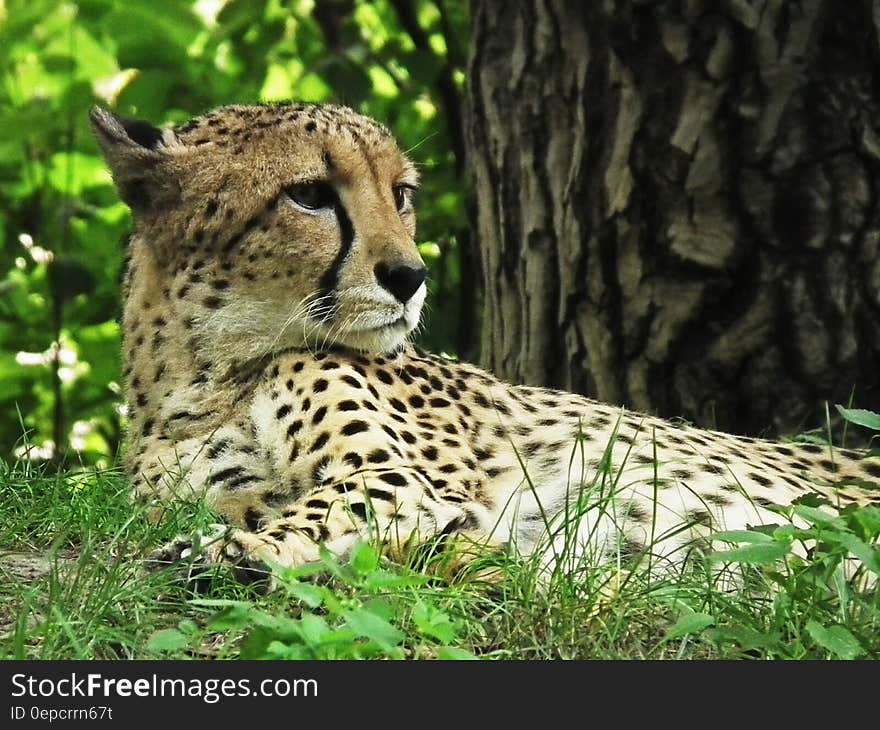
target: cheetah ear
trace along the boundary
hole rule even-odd
[[[132,209],[135,214],[145,213],[156,207],[161,198],[167,203],[168,193],[176,194],[177,190],[173,175],[166,164],[168,156],[163,148],[173,139],[173,132],[159,129],[144,121],[124,118],[97,106],[90,111],[90,120],[121,197]]]

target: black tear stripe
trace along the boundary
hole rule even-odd
[[[354,230],[353,225],[342,202],[337,199],[334,205],[334,210],[340,229],[340,248],[329,268],[324,272],[319,281],[319,291],[321,297],[327,297],[327,305],[321,307],[322,311],[327,311],[331,316],[335,308],[335,290],[338,283],[339,271],[352,246],[354,238]],[[325,315],[324,320],[330,318]]]

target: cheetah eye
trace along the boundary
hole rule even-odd
[[[332,186],[328,183],[320,181],[309,181],[291,185],[286,191],[287,195],[296,203],[302,207],[311,210],[315,210],[330,207],[336,202],[336,195]]]
[[[394,186],[393,190],[394,198],[397,210],[401,213],[405,212],[412,204],[412,200],[414,192],[414,188],[412,186],[404,184]]]

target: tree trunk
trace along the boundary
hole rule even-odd
[[[469,161],[476,200],[475,233],[480,248],[483,283],[482,363],[505,379],[568,389],[635,408],[738,432],[788,432],[820,424],[826,401],[880,407],[880,145],[879,6],[865,0],[750,0],[657,2],[629,0],[471,1],[472,36],[466,129]]]

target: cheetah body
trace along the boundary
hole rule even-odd
[[[318,559],[320,543],[341,554],[369,535],[397,544],[451,534],[546,557],[591,551],[604,558],[646,551],[676,561],[708,533],[779,521],[771,508],[815,491],[835,504],[872,501],[872,492],[858,485],[880,479],[880,464],[855,452],[807,444],[777,443],[692,428],[557,391],[508,384],[475,367],[421,351],[407,344],[425,298],[424,275],[415,245],[411,191],[416,185],[415,171],[383,127],[343,107],[309,105],[225,107],[176,129],[163,131],[96,109],[92,120],[122,196],[136,213],[124,299],[124,350],[131,421],[126,459],[137,499],[151,503],[155,517],[177,499],[205,499],[228,524],[229,532],[205,550],[210,561],[298,565]],[[173,548],[185,556],[186,539]]]

